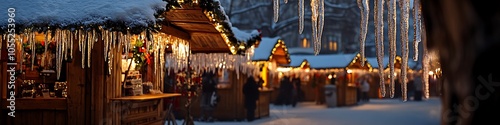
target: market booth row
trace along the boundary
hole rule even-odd
[[[369,96],[372,98],[384,98],[381,94],[380,93],[380,86],[379,82],[382,77],[380,77],[378,71],[379,71],[379,67],[378,65],[374,65],[372,66],[373,70],[370,74],[370,81],[374,81],[375,82],[370,82],[370,87],[371,85]],[[399,78],[401,71],[401,56],[397,55],[396,54],[394,61],[394,69],[395,69],[393,74],[395,77],[395,96],[397,97],[401,95],[400,92],[400,85],[397,85],[401,82]],[[419,62],[411,60],[412,61],[408,61],[408,67],[407,69],[409,81],[413,79],[413,75],[416,74],[421,73],[421,66]],[[389,57],[387,56],[383,58],[382,69],[384,69],[384,77],[383,75],[384,80],[383,80],[386,87],[390,87],[390,72]],[[368,57],[367,59],[369,63],[374,64],[378,64],[376,57]],[[386,88],[386,93],[388,93],[392,90]],[[388,98],[391,96],[386,96],[385,98]]]
[[[169,108],[172,101],[166,103],[166,101],[180,96],[187,97],[185,91],[179,91],[175,93],[168,93],[164,81],[164,76],[171,71],[181,74],[187,66],[185,62],[191,58],[190,53],[226,53],[235,54],[244,53],[249,44],[240,43],[232,32],[232,28],[227,19],[222,12],[218,1],[206,0],[185,2],[174,0],[149,0],[137,1],[133,0],[117,1],[71,1],[63,2],[54,2],[49,5],[45,2],[23,1],[1,4],[0,9],[9,10],[10,14],[1,15],[0,19],[16,21],[0,21],[1,47],[1,70],[6,72],[0,72],[2,114],[0,118],[0,124],[40,124],[55,125],[59,124],[86,125],[115,124],[164,124],[166,119],[171,117],[172,112]],[[183,86],[192,86],[195,82],[179,83]],[[216,66],[196,67],[207,70]],[[166,61],[175,66],[165,66]]]
[[[337,106],[348,106],[357,104],[356,81],[357,77],[362,77],[368,73],[369,73],[372,68],[370,64],[365,60],[365,65],[361,67],[361,61],[360,54],[327,54],[323,55],[291,55],[292,62],[289,67],[281,67],[284,68],[289,68],[285,74],[298,74],[297,76],[301,78],[304,94],[305,92],[305,97],[304,101],[314,101],[318,104],[323,104],[325,101],[324,86],[328,84],[335,84],[337,88]]]

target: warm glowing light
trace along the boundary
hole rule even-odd
[[[352,73],[353,71],[349,69],[348,68],[347,73]]]
[[[330,74],[328,77],[328,79],[332,79],[334,77]]]
[[[428,75],[429,74],[430,75],[434,75],[434,72],[433,71],[429,71]]]
[[[287,72],[291,70],[291,68],[288,68],[278,67],[276,70],[280,72]]]
[[[305,72],[308,72],[306,73],[310,72],[310,69],[306,69]]]

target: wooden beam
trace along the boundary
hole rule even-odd
[[[68,73],[67,76],[68,96],[67,100],[68,114],[68,123],[66,124],[75,125],[85,125],[85,96],[87,95],[85,92],[85,86],[88,86],[88,81],[86,81],[85,70],[86,69],[82,68],[82,63],[81,59],[82,57],[81,53],[76,52],[74,53],[73,54],[73,60],[65,65],[67,66],[66,71]],[[74,44],[73,45],[73,50],[77,50],[79,46],[80,45]]]
[[[94,49],[91,50],[91,60],[91,66],[88,71],[89,71],[87,75],[90,75],[91,78],[89,80],[91,85],[90,86],[91,92],[87,93],[87,96],[91,96],[90,100],[90,110],[86,110],[91,112],[91,116],[90,114],[91,118],[90,124],[95,125],[104,125],[105,120],[106,116],[104,116],[105,111],[104,106],[105,97],[104,92],[105,87],[106,83],[105,79],[107,74],[105,69],[108,68],[104,66],[108,63],[105,61],[102,53],[104,53],[104,43],[100,38],[99,41],[95,44],[94,45]],[[115,74],[113,75],[117,75],[119,74]]]
[[[162,23],[162,27],[160,31],[167,34],[174,36],[175,36],[182,39],[189,40],[191,39],[191,35],[186,31],[182,30],[182,29],[171,26],[170,26],[163,24]]]

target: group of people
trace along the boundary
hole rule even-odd
[[[218,103],[217,84],[215,74],[211,73],[205,73],[202,77],[202,90],[200,101],[201,111],[201,115],[198,121],[203,121],[212,122],[214,121],[213,114],[216,107],[217,101]],[[263,81],[261,77],[255,78],[251,75],[247,80],[243,87],[243,90],[245,108],[247,113],[247,120],[252,122],[255,118],[256,103],[259,98],[259,89],[262,85]]]
[[[366,77],[361,77],[358,79],[357,86],[358,87],[357,92],[359,96],[357,96],[358,98],[357,97],[358,102],[369,102],[370,98],[369,93],[370,89],[369,78],[368,76],[364,76]]]
[[[301,81],[299,77],[296,77],[292,75],[291,77],[289,76],[284,76],[280,81],[280,85],[278,93],[278,96],[275,102],[275,105],[290,105],[293,107],[295,107],[297,103],[298,102],[302,100],[304,96],[303,97],[303,92],[301,88]]]
[[[407,89],[407,96],[410,101],[412,98],[410,97],[413,97],[414,102],[415,101],[421,101],[423,96],[423,81],[421,74],[414,74],[408,76]],[[394,98],[401,98],[402,94],[402,82],[400,78],[396,78],[394,82]],[[387,79],[386,84],[390,84],[390,79]],[[387,89],[387,91],[390,91],[390,89]]]

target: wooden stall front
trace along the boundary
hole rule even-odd
[[[294,63],[294,59],[300,60],[303,64],[311,69],[305,69],[302,71],[298,71],[299,73],[304,74],[311,74],[309,75],[303,75],[302,78],[306,84],[304,87],[302,87],[305,94],[305,101],[315,101],[319,104],[324,104],[324,93],[319,91],[324,91],[322,87],[317,87],[330,84],[332,77],[336,81],[337,91],[337,106],[348,106],[357,104],[357,92],[356,79],[361,76],[363,76],[368,73],[372,69],[370,64],[365,59],[365,66],[361,66],[361,61],[360,54],[333,54],[331,55],[320,55],[316,56],[312,55],[301,55],[291,56]],[[323,60],[331,60],[331,63],[324,63]],[[306,72],[313,72],[311,73],[305,73],[305,70],[310,70]]]
[[[220,101],[217,105],[214,111],[214,119],[222,121],[236,121],[234,120],[240,121],[246,119],[246,111],[244,107],[243,85],[244,85],[248,77],[246,74],[240,73],[238,78],[235,71],[234,70],[227,72],[231,74],[229,74],[229,82],[225,83],[218,83],[221,84],[226,84],[219,87],[217,91],[220,96]],[[257,106],[255,116],[257,118],[268,117],[270,114],[269,99],[273,90],[260,90],[259,101],[258,99]],[[194,118],[198,118],[201,116],[200,97],[195,97],[190,105],[192,105],[191,110],[191,114]],[[185,109],[176,110],[180,113],[175,118],[184,118],[186,111]],[[180,105],[184,105],[186,98],[182,97],[180,101]]]
[[[201,53],[211,53],[242,54],[246,48],[250,48],[255,43],[260,40],[260,33],[251,38],[242,40],[236,38],[233,30],[237,30],[233,27],[230,27],[230,23],[228,18],[224,13],[223,9],[217,1],[208,0],[206,1],[193,1],[181,3],[178,3],[180,7],[174,7],[170,10],[164,13],[165,21],[161,22],[168,28],[165,32],[175,31],[179,32],[173,32],[189,38],[190,51],[192,54]],[[241,73],[238,80],[235,71],[230,71],[229,74],[228,86],[224,88],[219,88],[218,92],[220,96],[220,101],[217,105],[214,116],[216,119],[223,120],[243,119],[245,114],[243,105],[242,86],[246,79],[246,75]],[[199,117],[201,113],[200,106],[200,96],[192,96],[189,110],[184,107],[188,98],[187,96],[183,96],[176,102],[175,106],[176,118],[184,118],[189,111],[189,115],[195,118]],[[239,42],[245,42],[245,45]]]
[[[260,76],[264,80],[263,87],[270,90],[275,90],[279,89],[280,83],[279,84],[280,78],[277,72],[277,66],[288,65],[291,63],[290,55],[289,55],[287,46],[283,40],[279,37],[265,37],[256,45],[255,52],[252,58],[253,63],[260,67]],[[279,91],[265,91],[270,93],[272,95],[267,98],[270,102],[274,102],[276,99]]]

